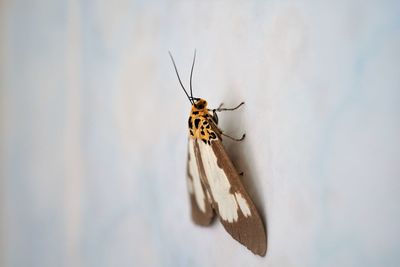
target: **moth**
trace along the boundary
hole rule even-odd
[[[216,109],[208,109],[206,100],[201,98],[193,97],[192,84],[192,78],[196,55],[195,50],[190,75],[190,96],[185,88],[179,76],[176,64],[171,53],[169,52],[179,82],[191,105],[190,115],[188,121],[189,133],[187,167],[187,183],[190,199],[192,221],[201,226],[209,226],[216,214],[226,230],[232,237],[245,246],[255,254],[264,256],[267,248],[266,233],[263,222],[256,208],[240,180],[240,176],[227,154],[222,144],[222,136],[238,141],[244,140],[245,134],[239,140],[227,135],[218,127],[218,112],[235,110],[245,103],[241,102],[236,108],[222,108],[222,104]]]

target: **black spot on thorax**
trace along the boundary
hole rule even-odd
[[[200,121],[199,117],[198,119],[197,117],[194,121],[195,127],[197,129],[199,125]]]
[[[190,117],[189,116],[188,123],[188,127],[191,129],[193,126],[192,122],[192,118]]]

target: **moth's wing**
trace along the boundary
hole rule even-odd
[[[210,145],[196,139],[194,149],[199,151],[206,181],[205,184],[211,196],[213,202],[213,206],[219,217],[221,222],[228,233],[235,239],[245,246],[254,253],[263,256],[265,255],[267,247],[266,233],[263,222],[256,208],[241,182],[238,174],[226,152],[220,140],[213,140]]]
[[[199,225],[206,226],[210,224],[214,216],[214,212],[211,205],[212,201],[210,195],[207,190],[201,179],[200,174],[201,170],[200,169],[201,164],[200,160],[196,155],[194,151],[194,139],[189,138],[188,152],[187,169],[187,182],[191,205],[191,211],[192,219],[195,223]]]

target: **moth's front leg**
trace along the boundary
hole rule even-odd
[[[219,112],[224,111],[233,111],[239,108],[240,107],[245,104],[245,102],[241,102],[240,104],[233,108],[222,108],[223,104],[222,102],[217,109],[213,109],[213,111]]]
[[[217,112],[228,111],[233,111],[237,109],[243,105],[244,105],[245,102],[241,102],[240,104],[233,108],[223,108],[221,107],[225,104],[223,103],[222,103],[217,107],[219,108],[213,109],[209,109],[207,110],[212,112],[212,118],[216,125],[218,124],[218,117]]]

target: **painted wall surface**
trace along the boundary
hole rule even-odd
[[[103,1],[5,0],[0,2],[0,201],[1,266],[350,266],[400,266],[400,104],[400,5],[398,1],[288,1]],[[198,54],[193,83],[195,95],[207,99],[214,108],[223,102],[229,107],[245,100],[246,106],[237,112],[220,114],[220,126],[228,133],[238,137],[245,131],[248,137],[240,144],[226,140],[225,145],[238,169],[245,172],[243,179],[267,223],[268,250],[265,258],[255,256],[232,239],[218,222],[210,228],[201,228],[191,224],[185,176],[187,137],[187,122],[190,106],[179,85],[167,52],[172,50],[184,81],[188,85],[192,54],[196,47]]]

